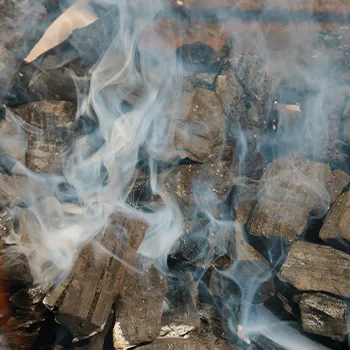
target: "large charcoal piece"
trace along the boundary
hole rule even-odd
[[[344,192],[333,205],[328,213],[326,217],[323,225],[320,232],[320,238],[331,243],[337,243],[339,247],[343,247],[349,251],[350,235],[350,192]]]
[[[9,111],[7,111],[6,115],[4,119],[0,119],[0,167],[2,172],[10,172],[14,164],[17,160],[24,164],[25,164],[25,152],[27,144],[27,140],[26,136],[25,131],[14,119],[10,119],[8,115]]]
[[[62,152],[68,148],[72,140],[72,129],[77,107],[73,103],[66,101],[41,101],[39,102],[33,102],[13,109],[15,113],[19,115],[23,120],[34,127],[34,131],[30,132],[28,136],[28,153],[27,166],[31,169],[37,172],[48,172],[50,173],[60,171],[62,168],[61,159],[62,161]]]
[[[162,326],[160,335],[163,337],[184,337],[200,326],[200,318],[195,304],[198,293],[198,283],[193,281],[193,277],[191,272],[185,272],[180,275],[168,278],[168,292],[165,299],[165,306],[163,312]]]
[[[308,291],[322,291],[349,298],[350,296],[350,280],[348,277],[350,274],[350,255],[329,247],[307,242],[296,242],[291,247],[280,271],[280,277],[290,283],[299,290]]]
[[[111,40],[117,32],[119,21],[119,11],[117,6],[112,6],[110,2],[108,7],[97,1],[90,1],[90,4],[93,10],[99,18],[97,21],[79,30],[74,31],[67,41],[75,48],[86,65],[91,66],[96,63],[100,56],[108,47],[111,42]]]
[[[163,303],[166,291],[166,284],[164,279],[154,267],[150,267],[141,277],[138,273],[132,271],[128,272],[126,276],[124,285],[116,305],[116,319],[113,332],[113,342],[116,350],[125,350],[129,347],[150,342],[156,339],[160,332],[161,328],[161,319]]]
[[[178,115],[173,115],[172,118],[174,122],[174,145],[176,153],[185,158],[186,157],[195,161],[204,161],[210,157],[215,152],[215,148],[225,143],[226,137],[226,125],[224,117],[224,113],[219,100],[215,92],[204,89],[193,89],[192,91],[184,93],[183,102],[184,110],[180,109]]]
[[[236,299],[237,305],[246,302],[262,303],[271,297],[274,293],[274,284],[271,278],[269,278],[269,266],[262,261],[256,260],[236,260],[232,266],[227,269],[222,271],[214,270],[211,275],[210,286],[210,290],[211,294],[223,299],[224,303],[229,303]]]
[[[78,337],[86,337],[103,328],[111,312],[112,307],[123,288],[125,278],[127,274],[126,267],[116,259],[107,254],[100,251],[95,251],[92,245],[87,245],[80,254],[70,274],[63,283],[62,283],[45,297],[44,302],[49,308],[58,308],[56,318],[58,322],[68,327],[73,334]],[[121,227],[125,230],[126,236],[119,236],[113,229],[108,229],[102,238],[99,234],[97,239],[101,245],[120,258],[128,264],[134,264],[136,252],[144,237],[147,227],[144,223],[125,218],[114,218],[113,222],[117,227]]]
[[[0,174],[0,203],[4,205],[17,205],[30,202],[33,199],[38,197],[44,193],[44,187],[38,183],[27,178],[23,176],[12,176]]]
[[[271,78],[266,66],[261,57],[255,55],[245,54],[234,59],[222,70],[217,78],[216,87],[216,92],[220,99],[228,123],[229,133],[235,133],[239,127],[248,134],[248,140],[253,141],[256,136],[261,134],[268,124],[268,120],[270,115],[272,101],[271,94]]]
[[[203,164],[199,164],[181,165],[173,168],[158,175],[158,182],[165,188],[166,192],[172,196],[177,201],[185,216],[189,215],[196,209],[195,207],[196,203],[195,194],[198,196],[203,188],[207,189],[210,186],[214,194],[222,198],[226,197],[232,184],[234,177],[238,175],[236,166],[230,160],[220,160],[216,162],[209,161]]]
[[[230,345],[223,342],[208,341],[207,339],[204,340],[199,337],[191,337],[187,339],[171,338],[159,338],[154,342],[150,344],[139,347],[140,350],[226,350],[235,349],[239,350],[239,348],[234,348]]]
[[[287,243],[292,243],[303,233],[307,226],[309,214],[311,214],[316,217],[322,217],[326,212],[330,203],[336,199],[341,192],[339,188],[339,182],[334,182],[331,170],[329,165],[308,161],[303,161],[297,158],[282,158],[269,164],[260,183],[259,201],[255,208],[247,227],[250,234],[261,237],[270,238],[281,238]]]
[[[11,88],[14,78],[18,71],[22,61],[26,56],[31,48],[40,37],[44,30],[46,25],[44,20],[46,17],[46,9],[38,1],[18,0],[0,1],[0,30],[1,34],[0,43],[0,101],[6,95],[7,91]]]
[[[78,99],[79,90],[82,80],[78,77],[84,77],[85,73],[85,69],[81,59],[77,58],[62,66],[57,58],[52,55],[47,56],[36,70],[30,80],[28,87],[29,92],[36,96],[41,100],[58,100],[71,101],[76,103]]]
[[[322,293],[313,293],[311,294],[303,294],[300,301],[301,316],[303,329],[308,332],[323,336],[326,336],[335,340],[342,342],[348,333],[347,320],[347,304],[343,301]]]

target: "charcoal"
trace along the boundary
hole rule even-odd
[[[0,211],[0,241],[3,242],[8,235],[12,232],[12,220],[10,212],[5,208],[1,208]]]
[[[237,170],[231,161],[222,160],[222,161],[204,163],[203,165],[199,164],[181,165],[173,168],[158,175],[158,183],[165,187],[166,192],[175,198],[179,204],[185,216],[190,215],[191,211],[193,211],[195,204],[194,191],[199,190],[204,184],[210,185],[214,194],[224,199],[226,197],[231,186],[234,178],[237,174]]]
[[[85,68],[80,59],[76,59],[63,66],[54,66],[51,68],[46,69],[41,66],[48,65],[45,61],[41,64],[40,68],[35,71],[29,83],[28,89],[30,93],[36,96],[41,100],[48,100],[71,101],[77,104],[78,97],[78,93],[76,84],[78,84],[78,80],[74,81],[74,74],[78,77],[83,77],[85,74]],[[45,58],[47,61],[51,56]]]
[[[174,132],[174,145],[176,153],[183,157],[196,161],[204,161],[210,157],[215,152],[215,148],[225,143],[226,135],[226,126],[222,109],[221,104],[215,92],[203,89],[193,89],[192,91],[184,93],[183,101],[184,111],[180,111],[179,115],[172,115],[175,129]]]
[[[16,289],[19,287],[27,287],[33,283],[33,278],[26,256],[23,254],[11,252],[7,253],[1,253],[0,257],[2,269],[4,274],[3,278],[11,284]]]
[[[330,243],[336,241],[338,244],[338,246],[343,246],[350,253],[350,233],[349,229],[350,221],[350,192],[344,192],[332,206],[328,213],[326,217],[323,225],[320,231],[320,238],[325,241],[329,241]]]
[[[163,312],[162,326],[160,334],[161,337],[183,337],[200,325],[200,318],[196,308],[194,290],[196,288],[196,284],[193,280],[192,272],[185,272],[168,279],[168,291],[165,300],[166,308]]]
[[[75,49],[79,54],[86,66],[91,66],[95,64],[100,57],[101,53],[107,49],[111,42],[119,21],[118,19],[119,15],[117,6],[112,6],[107,9],[95,3],[92,3],[94,11],[100,19],[82,29],[73,31],[68,41]]]
[[[337,169],[333,171],[332,170],[332,175],[329,183],[328,190],[330,197],[330,204],[332,204],[341,196],[342,192],[346,186],[350,183],[350,176],[344,172],[338,169]]]
[[[94,332],[102,330],[109,316],[112,306],[122,291],[126,275],[125,266],[109,255],[99,252],[98,259],[94,260],[96,249],[91,245],[87,245],[80,254],[69,276],[51,292],[46,295],[43,302],[49,309],[58,308],[56,318],[59,323],[66,326],[74,336],[81,338],[89,336]],[[136,252],[144,237],[147,227],[141,222],[125,218],[116,218],[111,219],[113,224],[106,232],[103,237],[98,237],[98,242],[104,247],[128,264],[134,264]],[[117,235],[112,227],[119,227],[125,229],[125,237]]]
[[[293,126],[299,121],[302,116],[301,110],[299,104],[289,104],[275,103],[271,112],[276,114],[277,120],[272,120],[272,125],[276,127],[277,129],[277,125],[278,123],[278,128],[279,130],[283,129],[287,129]]]
[[[235,299],[238,304],[242,302],[247,302],[262,303],[271,297],[274,293],[274,284],[270,276],[270,268],[264,262],[257,260],[237,260],[229,269],[219,272],[218,270],[214,270],[211,276],[210,285],[209,289],[212,295],[216,295],[226,301]],[[256,286],[257,288],[254,294],[251,296],[252,300],[245,300],[251,294],[252,286]]]
[[[88,350],[102,350],[107,348],[109,349],[113,349],[113,341],[111,333],[113,326],[114,319],[114,315],[115,314],[111,313],[103,330],[103,331],[93,335],[91,338],[82,340],[81,342],[75,342],[71,348],[75,349]],[[68,347],[59,347],[62,345],[56,345],[55,350],[64,350]]]
[[[327,89],[328,93],[325,94],[322,103],[322,112],[324,115],[326,125],[322,129],[318,131],[317,141],[313,141],[314,145],[312,148],[313,154],[328,161],[337,162],[341,164],[347,161],[347,156],[342,153],[338,146],[339,142],[341,138],[340,131],[344,122],[344,118],[342,115],[342,109],[343,111],[345,101],[350,98],[350,88],[347,86],[334,89]],[[319,123],[323,123],[321,119]]]
[[[139,276],[137,273],[130,271],[127,274],[124,285],[116,305],[116,319],[113,334],[113,340],[115,349],[120,350],[126,349],[125,343],[129,346],[133,346],[145,343],[150,342],[156,339],[160,332],[163,301],[166,293],[166,285],[164,279],[154,267],[150,267],[143,276]]]
[[[194,74],[189,77],[189,80],[194,88],[202,88],[210,90],[214,90],[215,86],[215,82],[216,80],[217,74],[213,73],[200,73],[198,74]]]
[[[229,133],[234,132],[239,128],[248,134],[249,143],[255,143],[254,139],[266,129],[271,109],[271,79],[262,58],[255,55],[247,54],[239,57],[232,61],[222,70],[217,78],[216,87],[216,91],[220,99],[228,123]]]
[[[44,285],[39,285],[32,287],[22,289],[13,294],[10,298],[10,302],[17,307],[24,309],[29,308],[33,305],[38,303],[42,301],[47,293],[49,292],[53,285],[49,284],[42,284]]]
[[[202,219],[196,220],[198,219],[190,220],[185,220],[183,236],[180,239],[173,247],[171,253],[172,258],[182,262],[186,262],[199,268],[208,267],[213,263],[215,257],[214,255],[216,250],[224,248],[228,244],[225,242],[226,234],[224,232],[224,242],[218,242],[221,246],[215,245],[214,237],[210,237],[210,224]]]
[[[12,86],[14,79],[20,68],[21,62],[29,52],[31,46],[39,39],[48,23],[46,21],[46,10],[39,2],[28,4],[28,0],[11,0],[9,1],[2,1],[0,5],[0,11],[1,15],[0,22],[0,30],[2,34],[0,41],[0,79],[1,83],[0,94],[0,100],[2,100]]]
[[[202,340],[197,338],[182,339],[176,338],[170,338],[162,339],[157,339],[157,340],[150,344],[146,345],[140,347],[141,350],[193,350],[197,349],[210,350],[225,350],[231,348],[227,344],[221,345],[216,346],[216,344],[209,344]]]
[[[37,128],[42,130],[42,134],[38,133],[30,133],[28,136],[28,155],[27,164],[29,168],[37,172],[47,172],[45,173],[59,172],[62,168],[61,160],[63,151],[67,150],[71,143],[72,139],[72,125],[75,118],[76,109],[73,103],[66,101],[43,101],[39,102],[33,102],[13,109],[15,113],[19,115],[24,121]]]
[[[347,320],[347,305],[344,301],[322,293],[312,293],[310,294],[304,294],[301,296],[300,305],[302,324],[303,329],[307,332],[328,337],[339,342],[343,342],[348,333]]]
[[[235,218],[236,221],[243,226],[247,223],[248,220],[256,202],[258,193],[257,182],[253,181],[250,182],[248,178],[247,181],[241,185],[235,185],[231,188],[230,195]]]
[[[347,254],[333,248],[312,243],[306,242],[295,242],[290,248],[286,259],[282,266],[279,274],[281,279],[285,280],[301,291],[322,291],[349,298],[350,294],[350,283],[349,279],[343,277],[349,275],[350,271],[350,256]]]
[[[220,54],[215,51],[212,47],[202,42],[197,41],[191,44],[184,45],[178,48],[176,53],[179,59],[181,60],[185,70],[193,72],[217,72],[222,65]]]
[[[14,205],[18,205],[22,203],[30,203],[34,197],[37,198],[43,193],[43,187],[39,184],[23,176],[14,176],[4,175],[0,174],[0,203],[10,206]]]
[[[246,238],[246,233],[244,227],[248,220],[255,203],[257,195],[257,187],[254,183],[244,186],[235,186],[232,190],[234,191],[232,201],[236,221],[232,244],[231,245],[231,255],[234,260],[257,260],[267,264],[266,259],[251,245],[249,243]]]
[[[329,205],[329,193],[327,189],[332,176],[329,165],[307,161],[302,162],[296,158],[294,159],[282,158],[269,164],[260,183],[259,201],[254,210],[247,226],[249,233],[254,236],[269,238],[280,238],[287,243],[291,243],[297,239],[304,231],[307,226],[309,214],[313,214],[316,217],[322,217],[325,213]]]
[[[25,153],[27,145],[26,136],[24,131],[16,121],[7,117],[6,119],[0,121],[0,156],[1,158],[0,163],[4,162],[4,158],[11,159],[13,163],[17,161],[22,162],[20,163],[25,164]],[[9,171],[12,169],[8,169]]]
[[[245,235],[241,227],[237,226],[235,231],[233,247],[232,256],[234,260],[243,260],[241,261],[249,260],[253,260],[251,261],[257,260],[267,264],[267,262],[265,258],[251,245],[247,241],[245,237]]]

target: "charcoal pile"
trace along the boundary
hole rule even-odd
[[[346,1],[324,2],[305,1],[298,7],[283,1],[249,1],[233,6],[231,1],[161,1],[150,5],[148,0],[136,2],[51,1],[0,1],[0,102],[0,347],[7,349],[167,350],[322,349],[349,349],[350,253],[350,97],[349,63],[350,57],[350,8]],[[72,12],[77,26],[60,39],[51,35],[67,30]],[[46,48],[38,50],[38,42]]]

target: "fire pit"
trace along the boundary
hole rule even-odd
[[[98,0],[58,1],[9,0],[0,2],[0,247],[0,347],[4,349],[178,350],[273,349],[349,349],[350,251],[350,64],[350,6],[347,0],[247,1]]]

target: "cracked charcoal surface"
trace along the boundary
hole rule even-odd
[[[300,301],[300,306],[302,322],[302,326],[305,331],[315,334],[328,337],[338,341],[342,342],[348,333],[347,320],[347,305],[344,301],[322,293],[315,293],[311,294],[303,294]]]
[[[292,243],[302,234],[306,227],[309,214],[312,213],[316,216],[321,217],[325,214],[328,208],[330,197],[327,188],[332,176],[329,165],[307,161],[305,162],[295,159],[282,158],[269,164],[260,183],[259,201],[248,223],[247,227],[250,234],[266,238],[281,238],[287,243]]]
[[[290,248],[286,259],[282,266],[279,274],[280,278],[290,283],[299,290],[316,291],[322,291],[349,298],[350,296],[350,278],[343,278],[350,275],[350,255],[347,254],[333,248],[312,243],[306,242],[296,242]]]

